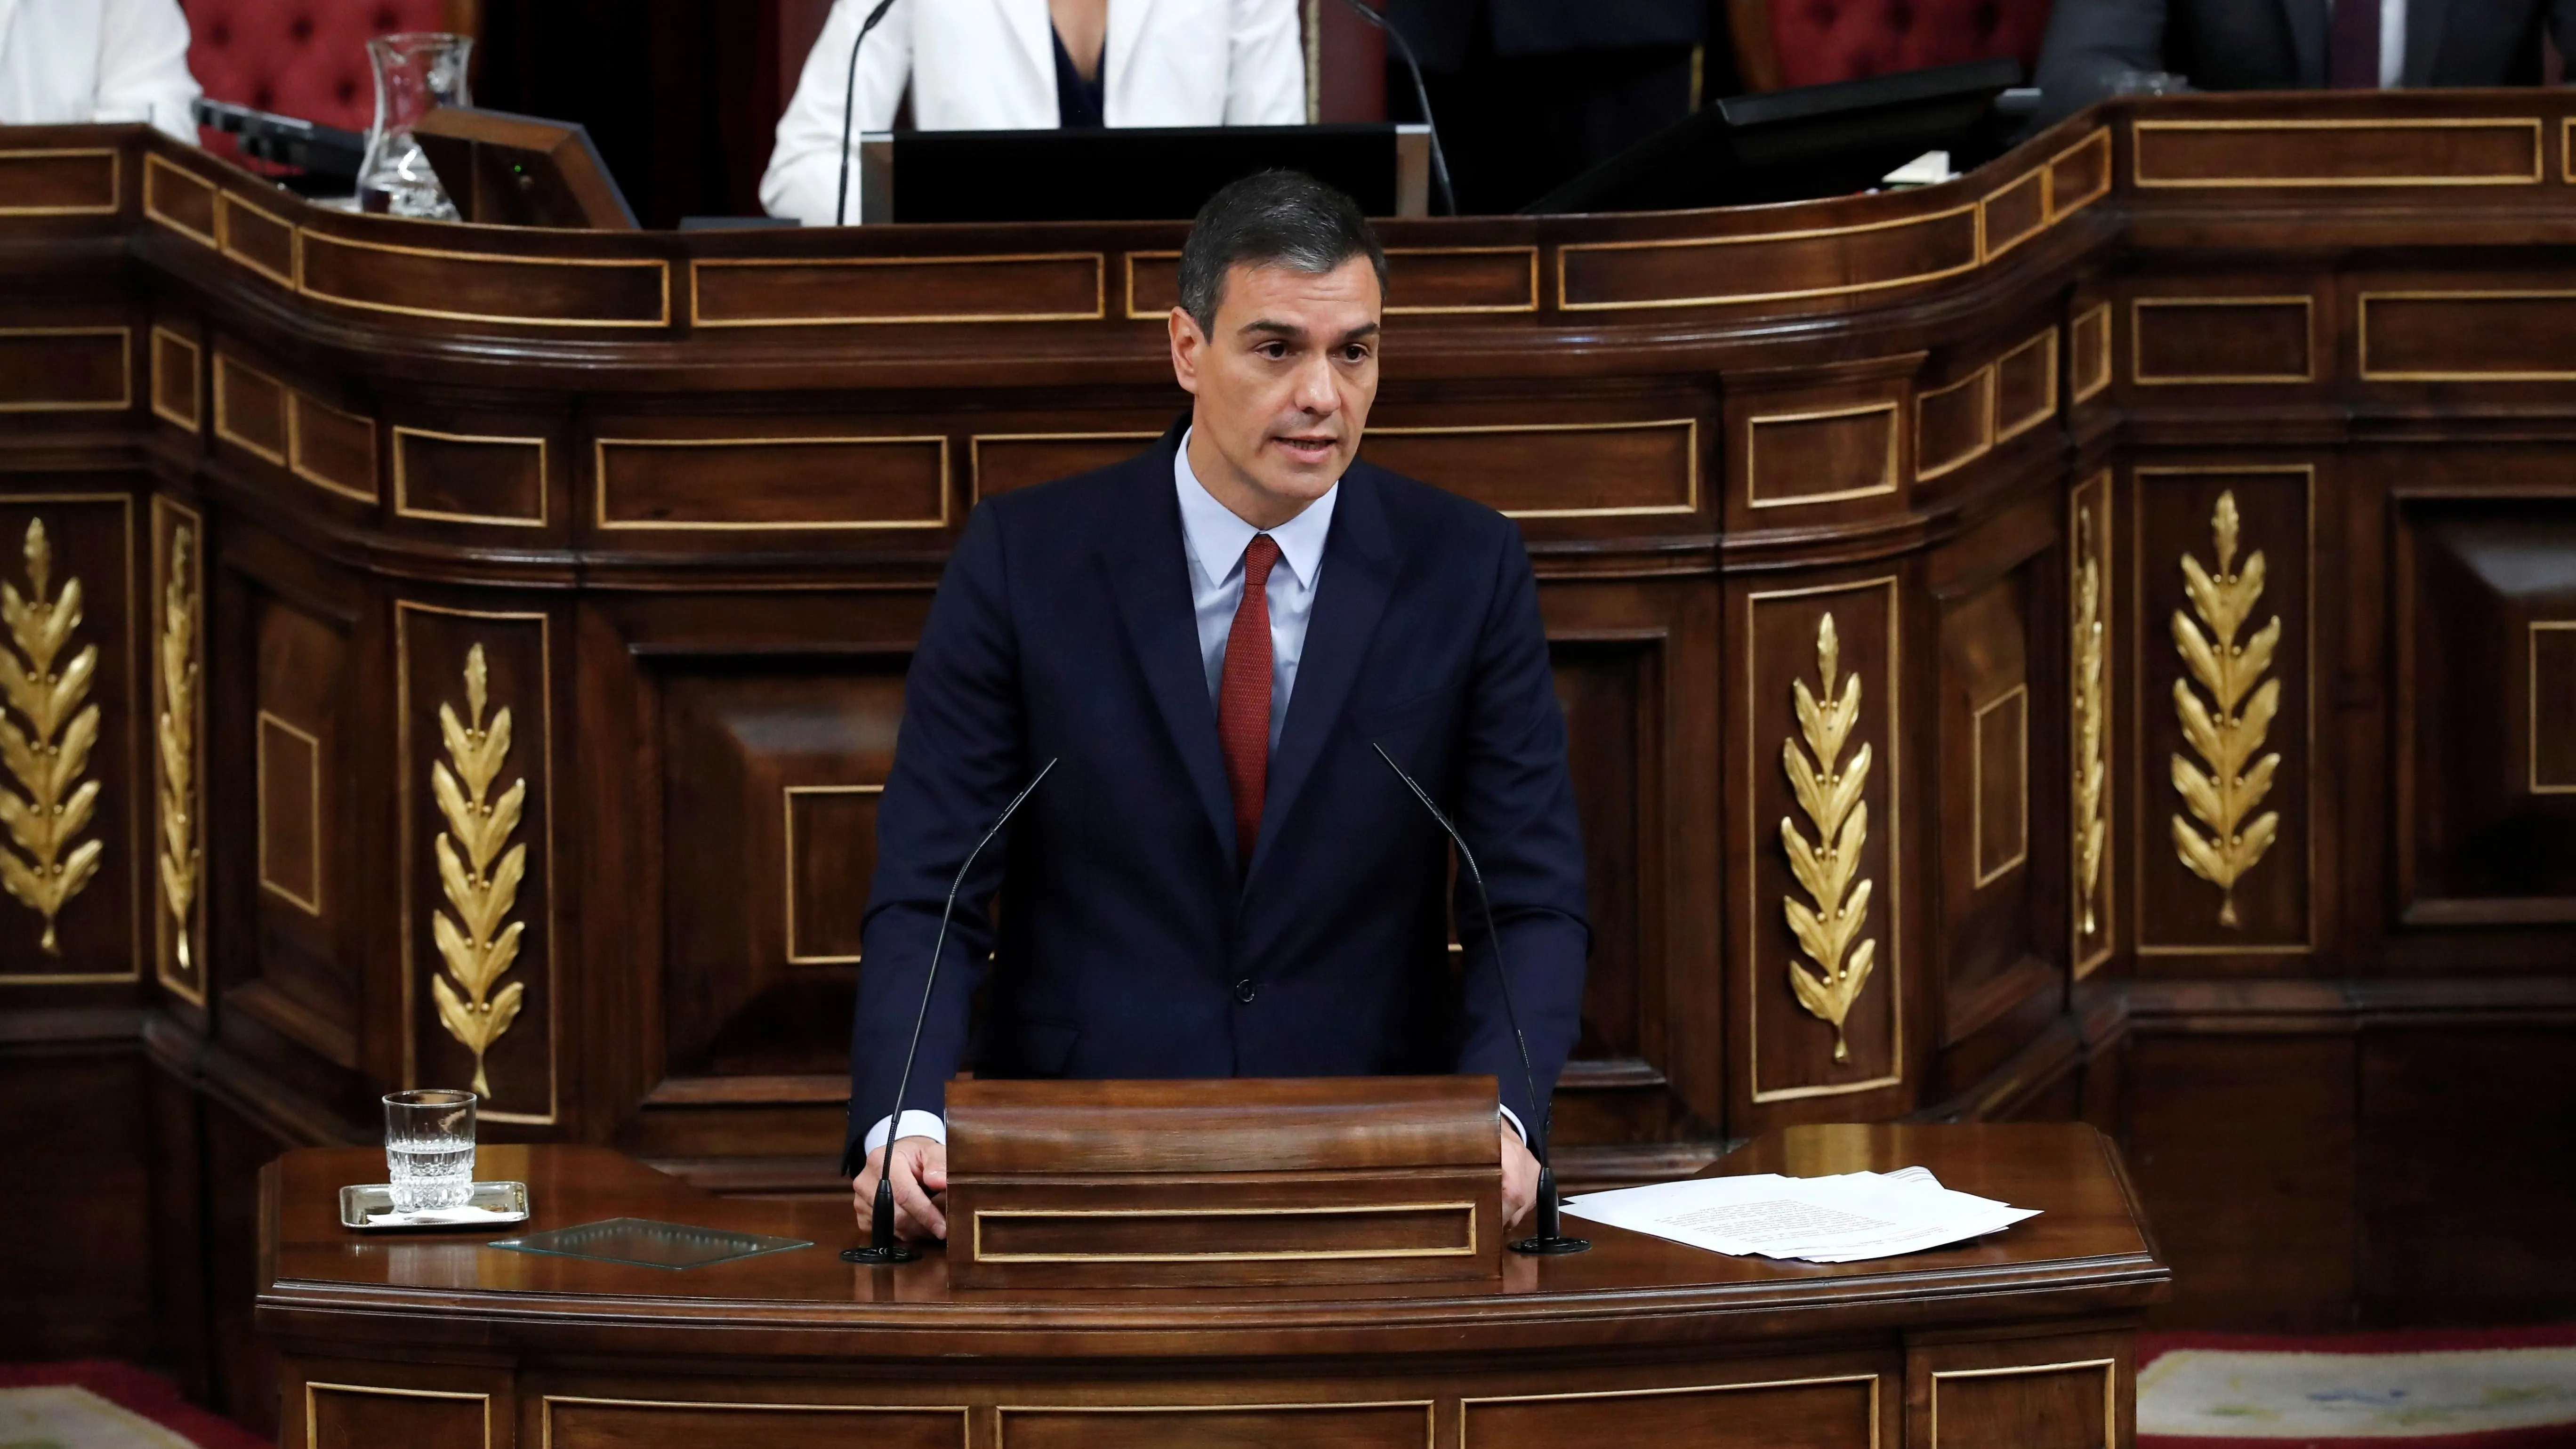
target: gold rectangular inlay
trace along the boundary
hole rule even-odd
[[[1085,1262],[1163,1263],[1270,1261],[1367,1260],[1476,1255],[1478,1236],[1476,1204],[1470,1201],[1267,1207],[1094,1209],[979,1209],[974,1213],[973,1254],[977,1261],[1000,1263],[1062,1263]],[[983,1227],[987,1219],[1194,1218],[1381,1215],[1462,1212],[1466,1214],[1467,1235],[1463,1244],[1453,1247],[1310,1250],[1252,1250],[1193,1253],[992,1253],[983,1246]]]

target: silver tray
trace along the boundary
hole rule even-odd
[[[529,1215],[527,1185],[521,1181],[497,1181],[472,1183],[466,1204],[458,1208],[403,1213],[395,1210],[391,1184],[345,1185],[339,1193],[340,1219],[345,1227],[362,1231],[427,1228],[504,1226],[525,1221]]]

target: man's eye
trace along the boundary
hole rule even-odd
[[[1283,359],[1287,353],[1284,343],[1272,342],[1263,344],[1257,349],[1260,355],[1273,360]]]
[[[1365,346],[1351,345],[1344,349],[1345,360],[1354,363],[1365,361],[1369,355],[1369,351]]]

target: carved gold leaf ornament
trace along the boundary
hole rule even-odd
[[[2107,780],[2106,631],[2101,610],[2101,565],[2091,510],[2079,509],[2076,516],[2077,575],[2073,625],[2076,661],[2073,695],[2077,737],[2074,788],[2077,820],[2074,867],[2080,906],[2081,934],[2087,938],[2099,934],[2097,906],[2107,832],[2103,804]]]
[[[465,668],[468,714],[460,721],[452,705],[441,702],[440,723],[447,759],[432,763],[432,790],[448,829],[433,842],[443,893],[454,914],[434,912],[432,936],[449,975],[432,975],[433,994],[444,1027],[475,1055],[474,1091],[491,1095],[484,1061],[489,1048],[508,1031],[522,1004],[524,983],[510,982],[496,993],[492,989],[516,962],[525,923],[508,920],[524,877],[527,847],[507,844],[521,820],[526,793],[525,778],[515,781],[495,802],[490,793],[512,746],[511,712],[503,707],[486,727],[488,673],[483,647],[471,646]]]
[[[21,596],[14,584],[0,579],[0,621],[13,647],[0,653],[0,760],[16,789],[0,785],[0,822],[17,850],[0,849],[0,887],[44,918],[43,950],[59,957],[56,923],[60,911],[97,874],[104,846],[96,840],[73,844],[93,817],[101,789],[98,781],[80,779],[101,732],[100,710],[85,702],[97,667],[98,649],[86,645],[57,671],[56,666],[82,620],[82,588],[78,578],[66,578],[59,596],[49,599],[53,557],[42,519],[31,520],[22,546],[31,592]]]
[[[2239,542],[2239,513],[2231,490],[2218,498],[2212,521],[2218,571],[2210,573],[2187,550],[2181,561],[2189,608],[2174,611],[2173,638],[2190,678],[2176,678],[2173,697],[2185,740],[2200,759],[2197,763],[2178,752],[2171,757],[2171,779],[2189,813],[2172,816],[2172,836],[2181,864],[2222,889],[2221,925],[2240,925],[2232,894],[2237,883],[2260,861],[2278,834],[2278,812],[2245,818],[2267,795],[2281,756],[2273,752],[2247,766],[2278,712],[2280,682],[2261,678],[2271,665],[2283,628],[2277,614],[2242,645],[2236,641],[2265,587],[2265,558],[2259,549],[2248,555],[2241,572],[2231,572]],[[2208,696],[2207,704],[2190,686],[2195,681]]]
[[[162,768],[160,876],[165,903],[175,923],[177,964],[184,971],[192,971],[191,926],[200,859],[192,810],[198,677],[195,659],[196,613],[192,587],[191,530],[183,526],[173,529],[163,603],[163,623],[160,640],[162,705],[157,724],[157,745]]]
[[[1845,678],[1838,698],[1839,642],[1831,614],[1826,614],[1817,631],[1817,652],[1823,687],[1822,702],[1802,678],[1792,682],[1803,752],[1796,737],[1783,741],[1783,765],[1797,803],[1817,833],[1812,846],[1789,816],[1781,820],[1781,836],[1794,877],[1815,903],[1813,909],[1792,896],[1784,897],[1784,913],[1805,957],[1789,962],[1791,986],[1802,1007],[1835,1029],[1834,1061],[1849,1061],[1845,1022],[1874,965],[1875,938],[1852,942],[1864,923],[1873,887],[1868,879],[1853,882],[1867,834],[1868,810],[1862,794],[1873,756],[1864,742],[1845,768],[1837,764],[1858,718],[1862,683],[1857,672]]]

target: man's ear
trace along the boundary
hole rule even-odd
[[[1187,392],[1196,395],[1199,368],[1209,343],[1195,320],[1184,307],[1176,305],[1169,312],[1168,321],[1171,358],[1177,382]]]

